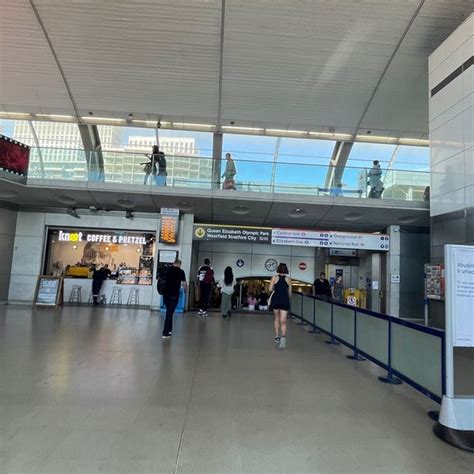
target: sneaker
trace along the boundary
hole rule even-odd
[[[227,311],[229,312],[227,314],[229,318],[232,316],[231,311]]]
[[[280,336],[279,338],[278,336],[274,338],[274,342],[277,343],[281,342],[280,341]]]
[[[164,334],[162,335],[162,339],[170,339],[171,337],[171,333],[167,333],[169,334]]]
[[[203,315],[203,311],[200,309],[199,308],[198,315],[201,316]]]
[[[279,349],[286,349],[286,337],[282,337],[280,338]]]
[[[221,316],[225,319],[226,317],[227,319],[227,315],[225,314]]]
[[[207,311],[203,311],[202,314],[203,318],[204,317],[208,316],[208,312]]]

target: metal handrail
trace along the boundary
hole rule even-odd
[[[299,292],[293,292],[293,295],[298,295],[301,299],[301,304],[300,308],[292,308],[291,314],[300,320],[300,325],[309,324],[313,329],[309,332],[316,333],[323,332],[331,337],[326,342],[330,344],[336,344],[340,343],[350,348],[354,353],[347,358],[360,361],[366,358],[386,370],[387,370],[387,377],[378,377],[382,382],[393,384],[398,384],[403,381],[437,403],[441,403],[441,399],[446,389],[445,383],[446,379],[445,354],[445,332],[440,329],[432,328],[410,321],[405,320],[389,315],[333,301],[327,301],[321,298]],[[392,325],[403,326],[411,330],[426,334],[440,339],[441,349],[441,371],[440,375],[441,387],[441,394],[435,393],[412,378],[393,367],[392,360]],[[375,356],[361,349],[357,344],[357,313],[366,315],[387,322],[387,336],[388,340],[387,349],[387,363],[383,362]],[[334,334],[334,307],[341,307],[354,312],[354,344]],[[321,327],[317,322],[316,305],[313,303],[313,311],[312,320],[305,319],[303,308],[304,298],[321,301],[331,306],[331,330],[329,331]],[[299,311],[299,314],[293,310]]]

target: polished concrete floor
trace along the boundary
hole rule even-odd
[[[203,322],[196,315],[176,316],[172,341],[161,341],[161,316],[142,310],[95,309],[70,307],[60,310],[32,310],[24,307],[2,306],[0,310],[0,473],[153,473],[299,473],[303,472],[426,473],[474,472],[474,456],[444,444],[431,433],[432,424],[425,412],[437,406],[405,385],[392,387],[379,383],[375,377],[382,372],[369,362],[351,362],[344,357],[345,349],[324,344],[324,337],[307,334],[304,328],[292,323],[289,328],[288,349],[282,352],[274,348],[271,316],[235,315],[230,321],[212,315]]]

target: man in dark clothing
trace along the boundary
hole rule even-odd
[[[163,339],[170,339],[172,332],[172,320],[174,312],[178,303],[181,286],[183,282],[186,290],[186,277],[184,272],[181,268],[181,261],[177,258],[172,266],[168,268],[165,278],[165,283],[163,293],[163,298],[166,309],[166,314],[162,336]]]
[[[214,271],[210,265],[210,261],[207,257],[204,261],[204,265],[199,268],[198,273],[198,279],[200,286],[200,294],[199,303],[200,301],[199,314],[201,316],[207,316],[207,311],[209,304],[210,295],[211,295],[212,286],[215,282],[214,275]]]
[[[94,306],[99,304],[99,299],[100,291],[102,287],[104,281],[109,277],[111,273],[109,269],[108,270],[108,265],[106,265],[99,269],[96,269],[93,273],[92,289],[93,301]]]
[[[328,301],[331,295],[331,289],[329,281],[327,280],[324,272],[321,272],[319,279],[315,280],[313,287],[313,296],[315,296]]]

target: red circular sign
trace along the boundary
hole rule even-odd
[[[299,262],[299,266],[298,264],[299,269],[303,271],[307,269],[307,264],[305,262],[301,262],[300,264]]]

